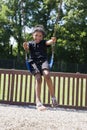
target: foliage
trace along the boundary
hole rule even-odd
[[[63,24],[62,25],[58,25],[58,35],[59,33],[58,38],[59,36],[58,42],[56,53],[56,58],[57,56],[59,60],[60,59],[70,62],[75,63],[87,63],[87,51],[86,53],[87,47],[87,43],[86,45],[87,37],[87,11],[86,7],[87,3],[85,0],[81,1],[82,0],[76,1],[78,0],[69,0],[71,1],[64,0],[64,8],[65,10],[64,15],[61,20]]]
[[[0,3],[0,56],[3,57],[9,57],[10,44],[9,41],[10,37],[13,36],[17,43],[17,47],[14,48],[14,52],[13,54],[15,58],[16,56],[18,60],[24,56],[23,52],[22,43],[26,40],[24,39],[29,40],[32,38],[30,33],[26,33],[26,27],[27,29],[31,29],[37,24],[43,24],[45,28],[47,34],[46,39],[48,39],[55,34],[57,38],[57,43],[55,46],[55,61],[59,61],[60,60],[68,62],[79,63],[87,63],[87,42],[86,44],[87,38],[87,1],[85,0],[37,0],[17,0],[19,1],[13,0],[1,0]],[[6,52],[6,56],[5,53],[2,52]],[[50,56],[51,52],[49,52]],[[63,4],[62,5],[62,6],[59,5]]]

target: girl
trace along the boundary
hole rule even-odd
[[[29,59],[30,71],[35,77],[35,82],[36,98],[36,108],[39,110],[46,110],[46,108],[41,102],[40,97],[41,87],[42,79],[42,75],[43,75],[46,81],[51,95],[52,101],[52,106],[54,107],[58,106],[57,105],[56,99],[54,93],[54,89],[50,75],[49,65],[47,59],[47,47],[50,45],[55,43],[56,42],[56,38],[54,37],[53,37],[49,40],[44,40],[45,32],[45,31],[42,25],[38,26],[35,26],[35,27],[32,34],[33,40],[34,41],[27,42],[29,43],[25,42],[24,41],[23,46],[26,52],[28,49],[30,52]]]

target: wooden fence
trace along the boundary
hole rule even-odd
[[[31,105],[35,104],[35,85],[34,76],[31,75],[28,71],[22,70],[14,70],[0,69],[0,103],[12,104],[21,105]],[[51,76],[54,86],[55,91],[55,95],[57,99],[59,106],[60,107],[69,108],[82,109],[86,109],[87,111],[87,74],[73,73],[65,73],[55,72],[51,72]],[[41,92],[41,99],[43,103],[43,104],[51,106],[50,105],[51,103],[50,96],[47,85],[43,77]]]

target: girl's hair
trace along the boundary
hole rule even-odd
[[[36,25],[33,30],[32,34],[36,32],[42,32],[43,36],[45,36],[46,32],[45,34],[44,26],[42,25]]]

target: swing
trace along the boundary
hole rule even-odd
[[[52,53],[49,65],[50,70],[51,69],[53,65],[54,59],[54,46],[52,46]],[[31,68],[30,67],[29,60],[27,55],[28,55],[26,51],[25,53],[25,60],[27,69],[30,71]]]
[[[29,60],[28,61],[27,53],[25,53],[26,60],[25,58],[25,60],[27,69],[30,71],[30,67]]]
[[[52,53],[49,65],[50,69],[52,68],[54,61],[54,46],[56,45],[52,45]]]
[[[60,0],[60,5],[58,9],[58,14],[56,18],[56,21],[54,27],[54,32],[53,36],[56,36],[56,30],[57,32],[56,27],[57,23],[58,24],[60,13],[61,8],[62,4],[62,0]],[[52,54],[49,66],[51,67],[49,68],[52,68],[54,61],[54,50],[55,44],[52,44]]]

